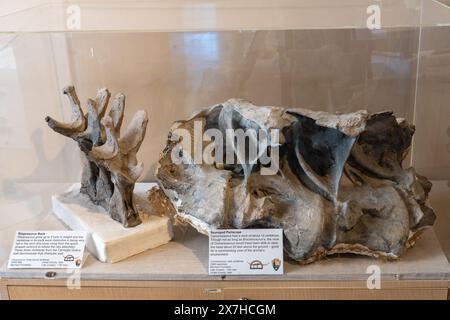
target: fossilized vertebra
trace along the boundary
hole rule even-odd
[[[277,107],[257,107],[246,101],[232,99],[201,111],[185,121],[176,122],[171,129],[156,174],[160,187],[173,203],[177,211],[176,218],[193,226],[199,231],[206,234],[213,228],[283,228],[285,251],[294,259],[304,263],[312,262],[325,255],[346,252],[393,258],[398,258],[414,239],[421,229],[434,223],[435,216],[433,211],[426,203],[431,184],[427,179],[415,173],[413,168],[403,169],[401,164],[409,149],[415,128],[389,112],[371,114],[365,110],[347,114],[333,114],[302,109],[285,109]],[[280,144],[272,143],[265,144],[269,155],[278,147],[279,158],[273,175],[261,175],[261,169],[267,166],[258,161],[245,163],[245,157],[237,156],[238,161],[234,164],[228,164],[216,158],[213,164],[194,162],[193,150],[185,147],[180,131],[185,129],[194,136],[195,121],[200,121],[202,130],[215,129],[225,137],[227,130],[243,129],[280,130]],[[200,143],[193,138],[188,145],[193,146]],[[182,158],[182,162],[174,161],[174,154]],[[236,155],[240,150],[232,143]],[[245,148],[249,150],[249,143],[256,143],[250,139]],[[225,140],[217,145],[228,145]],[[199,142],[204,146],[208,141]]]
[[[144,138],[148,121],[147,112],[139,111],[134,115],[123,136],[119,136],[123,118],[125,105],[125,98],[124,94],[118,94],[115,98],[107,116],[106,113],[110,95],[108,89],[99,89],[95,100],[87,99],[87,113],[84,114],[74,88],[70,86],[63,89],[64,94],[68,96],[72,110],[72,123],[61,123],[49,117],[45,119],[49,126],[55,131],[76,141],[82,151],[82,175],[80,192],[88,195],[93,202],[104,207],[113,219],[119,221],[126,227],[132,227],[142,223],[133,203],[133,196],[134,184],[142,172],[143,164],[137,162],[136,154]]]

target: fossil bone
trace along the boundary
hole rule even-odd
[[[142,172],[143,164],[137,162],[136,154],[144,138],[148,121],[147,112],[139,111],[135,114],[122,137],[120,135],[120,131],[124,114],[125,98],[124,94],[118,94],[115,98],[108,114],[106,115],[110,94],[107,89],[99,89],[95,100],[87,99],[87,113],[84,114],[74,88],[70,86],[65,88],[63,92],[68,97],[72,110],[72,119],[70,123],[62,123],[55,120],[50,117],[46,117],[46,121],[53,130],[76,141],[82,151],[82,175],[80,192],[88,195],[93,202],[104,207],[113,219],[122,223],[124,227],[132,227],[142,223],[133,203],[133,196],[134,184]]]
[[[200,111],[187,120],[175,122],[169,133],[167,144],[160,159],[156,175],[159,185],[176,209],[175,219],[191,225],[204,234],[215,228],[283,228],[285,250],[290,257],[302,263],[312,262],[324,256],[336,253],[352,253],[397,259],[413,241],[424,227],[432,225],[435,219],[434,212],[426,203],[432,185],[427,179],[415,173],[413,168],[404,169],[401,164],[409,149],[415,128],[388,112],[373,114],[363,111],[346,114],[333,114],[302,109],[285,109],[278,107],[257,107],[243,100],[231,99],[226,102]],[[278,149],[278,162],[272,175],[261,174],[268,164],[263,164],[260,149],[255,160],[245,156],[234,142],[227,142],[225,138],[230,129],[235,130],[259,129],[264,131],[279,130],[280,136],[278,144],[273,141],[263,144],[250,135],[243,151],[248,151],[252,143],[264,148],[273,156]],[[214,161],[209,163],[195,161],[195,146],[207,147],[208,141],[195,141],[197,127],[205,132],[209,129],[215,130],[215,146],[231,147],[236,161],[230,165],[216,148]],[[183,130],[192,134],[188,136],[180,134]]]

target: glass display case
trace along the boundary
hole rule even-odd
[[[225,285],[220,277],[207,276],[208,239],[188,226],[176,227],[173,242],[113,264],[101,263],[91,254],[81,270],[81,280],[93,290],[85,294],[95,298],[106,296],[120,286],[123,293],[113,293],[112,297],[138,296],[152,298],[210,298],[271,297],[266,289],[285,298],[357,297],[422,298],[447,299],[450,277],[450,90],[450,2],[446,0],[335,0],[167,1],[116,1],[102,0],[52,1],[28,0],[20,3],[0,3],[0,266],[0,292],[3,298],[62,297],[83,297],[79,291],[66,291],[66,281],[74,274],[69,270],[58,270],[52,279],[53,287],[48,288],[48,269],[8,269],[6,265],[16,230],[57,230],[66,228],[52,213],[52,195],[62,192],[81,179],[80,152],[75,142],[51,131],[45,121],[47,115],[69,122],[71,115],[69,103],[62,94],[65,86],[74,85],[82,104],[105,86],[114,95],[122,91],[127,97],[124,124],[126,128],[136,111],[143,109],[148,115],[147,133],[137,156],[145,165],[138,183],[153,183],[161,152],[165,147],[169,130],[175,121],[186,119],[195,111],[234,98],[241,98],[261,106],[299,107],[332,113],[349,113],[364,109],[373,113],[390,110],[416,127],[410,152],[403,163],[433,182],[429,199],[437,217],[433,227],[426,230],[421,239],[397,261],[393,262],[343,255],[305,266],[286,260],[284,275],[279,278],[230,277]],[[386,285],[378,292],[366,290],[367,267],[379,262]],[[259,291],[250,285],[255,279],[260,281]],[[340,292],[329,291],[340,282]]]

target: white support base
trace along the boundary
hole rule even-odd
[[[86,244],[88,250],[101,261],[112,263],[120,261],[147,250],[167,243],[172,239],[173,235],[171,222],[169,217],[152,215],[152,209],[147,199],[146,192],[155,184],[145,183],[139,183],[135,185],[134,197],[134,201],[142,221],[140,225],[130,228],[125,228],[118,222],[110,218],[108,214],[103,208],[92,203],[88,196],[79,193],[79,184],[73,185],[67,193],[52,196],[53,210],[56,216],[66,224],[70,229],[85,231],[88,233]]]

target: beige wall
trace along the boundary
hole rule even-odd
[[[450,27],[430,27],[424,29],[422,33],[421,49],[421,53],[419,65],[419,74],[415,120],[417,131],[414,148],[414,156],[413,161],[416,168],[420,171],[434,179],[445,180],[450,180]]]
[[[44,120],[46,114],[50,114],[62,118],[59,80],[56,70],[56,64],[51,35],[45,34],[34,34],[32,35],[0,35],[0,45],[1,49],[0,55],[0,188],[14,188],[9,182],[33,182],[74,180],[78,177],[79,155],[71,149],[71,142],[55,134],[46,128]]]
[[[393,31],[377,34],[364,30],[319,30],[315,31],[228,32],[214,33],[148,33],[126,34],[73,34],[68,37],[72,76],[83,100],[94,93],[93,87],[106,86],[115,92],[121,90],[127,93],[129,112],[141,106],[147,109],[151,118],[147,139],[141,153],[147,165],[146,178],[151,179],[157,157],[165,141],[166,135],[172,122],[187,116],[197,109],[235,97],[245,98],[261,105],[301,106],[332,111],[347,111],[367,108],[373,111],[392,109],[399,115],[412,119],[413,96],[415,69],[415,54],[417,50],[417,33],[411,30]]]
[[[13,39],[3,36],[2,43],[10,49],[16,64],[16,69],[0,68],[0,105],[5,106],[0,114],[0,152],[0,176],[7,180],[32,182],[41,181],[77,181],[79,172],[78,154],[72,142],[50,131],[43,120],[46,115],[68,120],[69,115],[67,102],[61,94],[62,87],[71,83],[75,85],[82,102],[95,95],[96,89],[105,86],[115,94],[121,91],[127,95],[127,108],[124,126],[135,111],[142,108],[148,111],[150,118],[146,139],[138,156],[145,162],[144,180],[152,180],[158,156],[164,144],[168,130],[173,121],[184,118],[197,109],[235,97],[248,99],[259,105],[277,105],[308,108],[342,112],[367,108],[372,111],[391,109],[398,115],[412,120],[413,112],[418,31],[411,29],[393,29],[377,32],[365,30],[340,29],[335,30],[180,33],[84,33],[62,34],[22,34]]]

